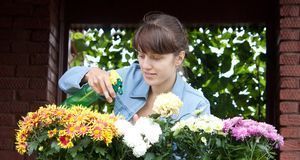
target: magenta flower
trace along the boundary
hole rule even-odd
[[[275,142],[276,147],[279,147],[283,145],[283,138],[279,133],[278,135],[277,131],[274,126],[271,125],[263,122],[259,122],[252,120],[245,120],[241,117],[235,117],[233,118],[224,120],[224,126],[223,130],[224,132],[229,134],[237,140],[242,140],[243,142],[246,138],[257,137],[263,137],[270,141],[271,142]]]

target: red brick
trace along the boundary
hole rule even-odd
[[[57,83],[57,77],[56,73],[54,73],[51,71],[48,72],[48,77],[52,82]]]
[[[297,102],[281,102],[280,105],[280,111],[283,113],[299,113],[299,103]]]
[[[30,107],[28,102],[17,102],[11,101],[13,102],[0,102],[0,107],[1,113],[25,113],[29,111],[30,111]]]
[[[0,29],[0,33],[1,37],[0,35],[0,40],[10,40],[11,38],[11,34],[12,36],[11,31],[12,30],[6,29]]]
[[[0,126],[16,126],[16,122],[15,115],[13,114],[0,114]]]
[[[55,26],[52,22],[50,25],[51,34],[55,37],[59,37],[58,34],[58,26]]]
[[[281,147],[281,150],[284,151],[300,151],[300,139],[286,139],[284,143],[283,147]]]
[[[49,41],[49,34],[50,34],[48,30],[41,30],[37,31],[33,31],[32,34],[32,41],[39,41],[44,42]]]
[[[30,82],[30,88],[35,89],[46,89],[47,87],[47,80],[44,78],[40,78],[38,79],[31,79]]]
[[[55,84],[57,83],[55,82],[48,81],[47,86],[47,90],[50,91],[51,94],[56,95],[57,87]]]
[[[13,150],[14,149],[15,141],[13,138],[0,138],[0,150]]]
[[[0,39],[2,41],[9,41],[7,42],[18,41],[29,40],[30,38],[31,31],[30,30],[16,29],[18,30],[4,29],[0,29],[0,36],[1,34]]]
[[[300,4],[300,0],[280,0],[280,4]]]
[[[0,150],[0,155],[1,159],[6,160],[24,160],[24,157],[17,152],[16,151],[6,150]]]
[[[15,99],[15,91],[11,90],[7,90],[1,89],[0,92],[0,101],[10,101]]]
[[[283,151],[285,152],[281,152],[280,155],[280,160],[300,160],[300,152],[291,152]]]
[[[51,104],[47,101],[34,101],[34,102],[30,104],[30,111],[34,111],[38,110],[41,106],[46,106],[47,104]]]
[[[280,52],[300,52],[300,42],[298,41],[283,41],[285,42],[281,42],[280,45]],[[299,27],[300,29],[300,26]]]
[[[283,76],[300,76],[300,65],[283,65],[285,66],[280,66],[280,75]]]
[[[44,65],[48,65],[49,61],[49,55],[47,54],[34,54],[30,56],[30,64],[34,64],[35,66],[35,64]]]
[[[36,53],[48,53],[49,51],[49,44],[44,42],[13,42],[12,45],[12,52],[17,53],[24,53],[26,54],[31,53],[29,54]]]
[[[5,3],[7,4],[2,4],[0,7],[0,15],[7,16],[31,16],[33,11],[33,7],[32,5],[28,5],[22,4],[24,5],[16,5],[12,3]]]
[[[27,4],[42,5],[46,5],[50,3],[50,1],[48,0],[15,0],[16,3],[19,3],[23,5],[23,4]]]
[[[290,125],[300,126],[300,115],[294,114],[283,114],[285,115],[280,115],[280,125],[285,126],[292,126]]]
[[[9,65],[24,65],[29,64],[29,55],[23,54],[22,55],[18,54],[1,54],[0,64]]]
[[[13,66],[0,66],[0,77],[10,77],[15,75],[15,68],[17,67]]]
[[[13,21],[12,17],[6,16],[4,17],[0,17],[0,28],[11,28],[12,26]]]
[[[47,96],[47,101],[49,101],[49,103],[54,103],[52,104],[56,103],[56,99],[55,95],[54,95],[50,93],[48,93]]]
[[[52,56],[49,60],[49,68],[50,68],[53,73],[54,71],[54,74],[57,73],[57,69],[58,65],[57,67],[57,62],[55,62],[52,58]],[[56,82],[56,79],[55,80]]]
[[[49,50],[49,54],[51,55],[52,59],[56,61],[58,58],[57,59],[58,55],[58,51],[56,51],[52,45],[50,45]]]
[[[300,100],[300,89],[281,89],[280,92],[280,100]]]
[[[29,87],[29,79],[27,78],[0,78],[0,88],[3,89],[18,89],[22,88],[25,89]]]
[[[280,134],[286,138],[300,138],[300,127],[287,127],[285,128],[281,128],[280,130]]]
[[[39,90],[35,89],[37,90],[21,90],[17,91],[17,99],[23,101],[28,101],[43,100],[47,100],[47,91],[45,90]]]
[[[280,57],[280,64],[288,64],[292,65],[295,64],[299,64],[300,60],[300,55],[298,54],[281,54]]]
[[[30,37],[31,31],[29,30],[21,29],[17,29],[19,30],[14,29],[13,31],[12,29],[12,37],[11,37],[12,39],[10,40],[15,41],[25,41],[30,39]]]
[[[38,6],[40,7],[35,7],[33,11],[34,16],[35,15],[38,15],[44,17],[49,17],[50,15],[50,13],[49,6]]]
[[[1,53],[5,52],[3,53],[9,53],[10,51],[10,47],[11,45],[9,41],[3,40],[5,41],[1,40],[0,43],[0,53],[3,52]]]
[[[300,38],[300,32],[297,30],[286,30],[282,29],[280,32],[280,39],[283,40],[299,40]]]
[[[52,35],[54,34],[50,34],[49,40],[50,44],[54,47],[55,51],[58,51],[58,42],[54,36]]]
[[[33,29],[49,29],[50,27],[50,25],[49,18],[45,17],[33,17],[35,18],[27,17],[23,17],[19,18],[16,18],[13,25],[14,28],[18,28]]]
[[[4,126],[0,127],[1,132],[0,133],[0,138],[15,138],[15,131],[16,127],[2,127]]]
[[[299,79],[295,78],[281,78],[280,81],[280,87],[283,88],[299,88],[299,81],[300,83]]]
[[[297,6],[282,6],[280,9],[280,15],[283,16],[298,16],[299,14],[299,7]]]
[[[48,71],[48,67],[46,66],[18,66],[17,69],[16,75],[20,77],[45,77],[49,74],[47,73]]]
[[[283,28],[299,28],[300,26],[300,18],[290,17],[286,18],[281,18],[280,21],[280,27]]]

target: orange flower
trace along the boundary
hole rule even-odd
[[[67,134],[72,137],[74,137],[76,133],[76,127],[75,126],[70,124],[70,126],[69,124],[66,128],[66,134]]]
[[[83,136],[87,134],[89,128],[87,126],[81,125],[82,126],[77,126],[76,128],[76,132],[78,136]]]
[[[101,131],[102,133],[102,128],[99,126],[94,127],[91,131],[91,135],[94,140],[98,140],[98,141],[103,139],[102,136]]]
[[[48,137],[50,138],[54,137],[57,132],[57,131],[56,127],[55,129],[51,130],[48,131]]]

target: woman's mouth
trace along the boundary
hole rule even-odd
[[[144,72],[144,76],[147,78],[153,78],[158,74],[154,73],[148,72]]]

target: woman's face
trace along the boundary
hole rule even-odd
[[[184,59],[180,57],[180,54],[177,56],[171,53],[169,54],[164,54],[146,53],[138,52],[138,59],[145,82],[151,86],[159,86],[171,80],[176,76],[176,71],[177,67],[181,64],[183,60]]]

